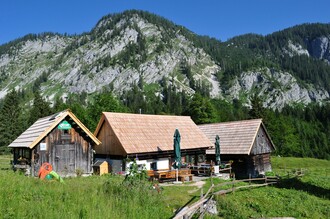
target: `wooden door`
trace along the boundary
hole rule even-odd
[[[258,170],[259,174],[264,174],[265,170],[264,172],[264,167],[263,156],[261,155],[259,155],[257,159],[258,159]]]
[[[55,165],[54,170],[58,173],[63,176],[70,175],[75,173],[75,145],[73,144],[59,144],[55,146]]]

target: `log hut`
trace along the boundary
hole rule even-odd
[[[118,172],[125,171],[126,167],[125,160],[127,157],[131,160],[136,159],[138,165],[145,165],[147,170],[169,170],[172,166],[174,153],[173,150],[173,138],[175,129],[178,129],[181,135],[181,155],[183,163],[192,163],[203,162],[205,158],[205,152],[212,144],[192,120],[187,116],[150,115],[142,114],[114,113],[107,112],[103,112],[102,116],[94,133],[94,134],[102,143],[95,147],[96,155],[97,159],[103,159],[108,161],[111,167],[113,172]]]
[[[271,152],[276,149],[261,119],[251,119],[253,120],[248,120],[200,125],[198,126],[209,139],[210,141],[215,142],[216,135],[219,135],[220,139],[220,147],[221,161],[231,161],[233,170],[238,177],[245,177],[249,176],[256,177],[265,174],[265,172],[272,170],[271,166],[270,157]],[[207,158],[215,160],[215,150],[214,147],[206,150]]]
[[[52,164],[53,170],[63,177],[79,175],[88,175],[92,173],[93,158],[94,146],[99,145],[100,141],[92,134],[70,110],[67,110],[39,119],[7,147],[12,148],[13,156],[13,166],[14,170],[19,169],[25,170],[27,175],[37,176],[40,166],[45,162]]]

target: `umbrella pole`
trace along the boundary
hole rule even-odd
[[[176,182],[178,182],[178,167],[176,170]]]
[[[172,183],[176,184],[180,184],[183,182],[179,181],[178,180],[178,167],[177,165],[176,172],[176,181]]]

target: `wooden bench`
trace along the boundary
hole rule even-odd
[[[168,170],[170,171],[160,172],[158,174],[158,180],[161,182],[166,181],[175,180],[176,176],[176,171],[174,170]]]
[[[175,180],[176,178],[176,170],[171,170],[167,171],[148,171],[148,176],[151,177],[157,178],[160,182],[165,181]],[[193,180],[193,174],[191,174],[191,170],[189,169],[180,169],[178,172],[178,180],[184,182],[186,178],[189,178],[189,182]]]
[[[154,177],[155,175],[155,174],[154,170],[147,170],[147,175],[150,177]]]
[[[153,170],[147,170],[147,175],[150,181],[153,181],[155,177],[155,171]]]
[[[189,169],[181,169],[180,171],[179,169],[178,178],[179,180],[183,182],[184,182],[186,177],[188,177],[190,182],[193,180],[193,174],[191,174],[191,170]]]
[[[159,181],[171,180],[176,178],[176,171],[174,170],[170,170],[172,171],[164,171],[158,172],[154,175],[158,178]]]

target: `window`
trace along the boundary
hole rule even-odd
[[[201,163],[205,161],[205,159],[204,155],[198,155],[198,162]]]
[[[157,162],[152,162],[150,165],[150,169],[153,170],[157,170]]]

